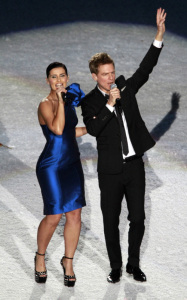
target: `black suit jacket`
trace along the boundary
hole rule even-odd
[[[88,133],[96,137],[97,141],[98,157],[98,172],[109,174],[114,174],[122,172],[123,160],[120,134],[120,130],[117,118],[114,112],[111,112],[106,106],[107,99],[103,95],[96,86],[91,92],[86,95],[81,104],[83,119],[87,129]],[[116,81],[117,85],[121,92],[121,103],[126,119],[130,137],[133,146],[136,154],[140,155],[149,149],[154,146],[155,142],[151,137],[140,114],[136,98],[135,96],[141,86],[148,80],[149,76],[157,62],[161,49],[155,47],[152,44],[136,72],[127,80],[121,75]]]

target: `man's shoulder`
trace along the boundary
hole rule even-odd
[[[100,95],[102,98],[101,94],[102,95],[97,88],[96,86],[95,88],[85,95],[84,100],[83,98],[82,104],[84,104],[86,102],[92,103],[92,102],[94,103],[96,99],[97,99],[99,98],[100,100]]]
[[[120,76],[116,78],[115,82],[119,90],[120,89],[121,90],[122,88],[123,90],[126,85],[126,80],[124,76],[125,75],[120,75]]]
[[[90,91],[90,92],[85,95],[84,99],[90,98],[94,96],[96,92],[95,89],[94,87],[94,89]]]

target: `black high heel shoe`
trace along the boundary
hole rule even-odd
[[[35,265],[35,281],[38,283],[45,283],[47,279],[47,270],[43,271],[40,272],[36,271],[36,255],[34,259]],[[41,256],[45,256],[45,254],[41,254],[37,252],[36,253],[36,254]]]
[[[75,274],[73,276],[69,275],[66,275],[66,270],[63,264],[63,260],[64,258],[69,259],[74,259],[72,258],[68,258],[70,257],[63,256],[60,262],[60,263],[63,268],[64,274],[64,285],[69,287],[73,287],[75,284],[76,280]],[[71,280],[74,279],[75,279],[75,280]]]

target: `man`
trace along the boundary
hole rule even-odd
[[[163,37],[165,30],[165,22],[166,14],[162,8],[157,10],[156,24],[157,22],[157,33],[154,41],[139,67],[132,77],[126,80],[122,75],[115,80],[115,71],[114,62],[107,53],[98,53],[93,56],[89,62],[92,78],[98,83],[94,90],[87,94],[82,102],[82,114],[88,133],[96,137],[97,141],[98,157],[98,173],[99,185],[101,193],[101,208],[103,216],[105,240],[109,258],[112,270],[107,278],[108,282],[114,283],[119,281],[122,274],[122,260],[118,226],[122,200],[125,194],[129,214],[128,219],[130,223],[128,240],[129,244],[128,251],[128,262],[126,266],[126,272],[132,275],[136,281],[146,281],[146,276],[142,271],[139,266],[140,247],[144,232],[144,223],[145,215],[144,211],[145,177],[144,164],[142,158],[144,152],[153,147],[155,143],[151,137],[141,117],[135,96],[141,86],[148,80],[149,76],[157,62],[162,46]]]

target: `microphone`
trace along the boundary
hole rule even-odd
[[[61,91],[61,95],[65,103],[66,97],[66,93],[62,92]],[[61,87],[63,85],[59,83],[56,84],[57,87]]]
[[[65,100],[67,98],[66,93],[62,92],[61,94],[63,99]]]
[[[121,104],[120,99],[118,97],[116,100],[116,103],[119,107]],[[117,86],[114,82],[113,84],[111,84],[110,88],[112,89],[117,88]]]
[[[112,89],[117,88],[117,86],[114,82],[113,84],[111,84],[110,88]]]

